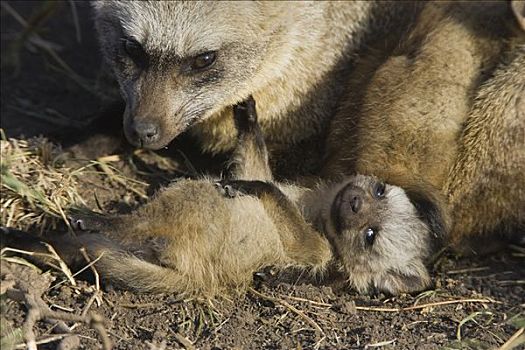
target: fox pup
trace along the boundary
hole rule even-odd
[[[268,265],[308,267],[322,270],[332,258],[330,247],[326,239],[305,222],[297,207],[276,187],[270,183],[259,182],[254,196],[236,196],[232,198],[233,186],[207,178],[199,180],[179,180],[161,191],[147,204],[128,215],[107,216],[93,213],[76,215],[72,222],[80,231],[76,237],[48,236],[43,239],[55,247],[66,263],[73,266],[86,265],[77,251],[83,245],[92,259],[100,257],[95,266],[102,277],[113,285],[139,292],[173,292],[188,296],[212,297],[220,293],[241,289],[251,281],[254,272]],[[239,140],[235,158],[240,161],[247,150],[254,150],[254,129],[245,120],[255,107],[253,103],[249,109],[244,103],[235,106],[235,115],[240,127]],[[2,235],[3,244],[39,251],[45,249],[36,237],[29,237],[16,230],[4,229]],[[233,167],[232,176],[236,179],[251,175],[251,171],[240,162]],[[264,155],[265,148],[259,154]]]
[[[280,267],[293,266],[321,273],[329,262],[338,265],[352,286],[364,293],[371,287],[394,294],[419,290],[428,286],[430,279],[421,262],[431,250],[430,241],[423,238],[431,233],[427,225],[419,219],[416,209],[400,188],[382,183],[373,177],[356,175],[331,183],[320,183],[312,189],[273,182],[265,143],[258,125],[254,101],[251,99],[234,107],[235,123],[238,130],[238,143],[232,159],[231,177],[220,181],[210,179],[178,181],[157,194],[150,202],[129,215],[107,216],[93,214],[76,216],[72,223],[80,229],[94,231],[98,233],[81,233],[75,238],[46,238],[69,264],[83,263],[75,260],[79,246],[85,246],[92,259],[100,257],[96,264],[97,269],[105,279],[118,286],[140,292],[174,292],[185,295],[210,297],[231,290],[240,290],[251,281],[254,271],[269,265]],[[22,238],[20,231],[4,230],[3,243],[38,250],[43,248],[36,239]],[[397,251],[408,252],[404,254],[391,253]]]

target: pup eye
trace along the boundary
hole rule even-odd
[[[365,228],[364,235],[365,241],[368,246],[372,246],[375,240],[377,230],[376,230],[372,228],[367,228],[366,230]]]
[[[148,57],[141,44],[137,40],[130,38],[123,38],[123,49],[126,54],[138,67],[143,68],[147,67],[148,61]]]
[[[378,182],[374,187],[373,193],[376,198],[383,198],[385,194],[385,190],[386,186],[385,183],[381,182]]]
[[[212,66],[216,59],[217,55],[215,51],[209,51],[194,57],[191,67],[192,70],[201,70],[206,69]]]

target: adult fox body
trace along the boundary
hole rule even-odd
[[[320,221],[345,268],[354,277],[352,284],[363,291],[371,284],[394,293],[421,289],[428,284],[428,274],[421,263],[430,255],[430,240],[452,231],[451,240],[457,242],[464,236],[489,232],[503,224],[515,225],[523,221],[523,138],[523,74],[523,45],[519,35],[511,34],[506,24],[513,19],[507,3],[411,3],[399,5],[360,2],[344,4],[302,4],[296,8],[266,3],[214,3],[208,7],[201,3],[163,3],[98,1],[95,6],[103,50],[114,68],[127,104],[125,127],[128,138],[137,144],[153,148],[161,147],[192,124],[206,149],[217,152],[235,145],[236,133],[232,118],[226,116],[230,105],[252,93],[261,101],[258,110],[263,131],[273,149],[305,139],[326,129],[346,77],[330,80],[332,72],[346,72],[338,64],[347,61],[360,39],[370,30],[371,45],[362,54],[370,62],[356,65],[340,110],[330,127],[324,175],[331,178],[356,172],[377,176],[406,190],[398,196],[410,196],[419,213],[422,223],[408,233],[400,223],[394,227],[407,235],[401,241],[405,247],[395,244],[395,229],[378,233],[374,250],[358,249],[368,231],[353,228],[337,210],[349,207],[356,215],[363,207],[352,197],[345,203],[333,190],[323,189],[329,196],[309,213],[311,222]],[[297,40],[312,23],[322,23],[305,42],[314,45],[302,47]],[[171,213],[160,210],[145,216],[159,223],[170,223]],[[185,198],[184,187],[178,193],[175,186],[159,198],[169,198],[178,203]],[[225,53],[212,45],[230,36],[239,39]],[[410,201],[396,209],[409,214],[411,224],[416,222]],[[244,278],[262,263],[253,256],[246,261],[258,262],[237,276]],[[251,214],[267,215],[269,209],[256,203]],[[385,23],[370,14],[383,6]],[[291,226],[289,221],[277,211],[279,224]],[[488,190],[479,203],[478,185]],[[496,137],[491,129],[502,124],[502,134]],[[317,250],[304,247],[303,254],[315,256]],[[203,196],[216,197],[206,192],[210,182],[202,185]],[[181,214],[195,212],[195,207],[183,207]],[[381,259],[381,264],[367,264],[371,257]],[[232,13],[236,13],[238,22],[224,19]],[[272,173],[262,165],[263,179]],[[138,222],[139,232],[150,228]],[[361,213],[362,217],[371,218],[374,212]],[[439,82],[433,87],[425,85],[429,81]],[[331,21],[317,22],[326,15]],[[342,30],[332,37],[334,27]],[[501,166],[494,172],[494,160]],[[267,216],[269,227],[275,218]],[[196,290],[199,286],[189,285],[188,290]],[[125,271],[116,271],[118,276],[126,275]],[[319,46],[309,43],[321,39]],[[412,80],[402,81],[409,73]],[[269,235],[279,235],[273,228]],[[275,256],[264,261],[277,261]],[[354,193],[344,191],[342,197]],[[204,44],[197,48],[190,43]],[[498,142],[499,137],[509,142]]]

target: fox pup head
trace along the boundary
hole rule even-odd
[[[348,276],[349,283],[360,292],[366,292],[371,288],[393,294],[418,291],[427,288],[431,281],[425,264],[433,250],[435,240],[434,227],[426,220],[422,218],[416,204],[409,198],[404,190],[396,186],[389,185],[373,177],[358,175],[345,180],[333,187],[328,200],[329,204],[322,215],[323,229],[331,243],[343,270]]]
[[[116,75],[126,106],[124,117],[124,131],[129,141],[135,145],[153,149],[164,147],[175,137],[193,125],[246,98],[283,69],[290,56],[282,50],[282,42],[279,38],[285,33],[288,8],[281,3],[251,2],[231,2],[123,1],[102,0],[94,2],[95,22],[104,56]],[[272,64],[264,64],[270,60]]]

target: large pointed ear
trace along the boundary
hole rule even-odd
[[[525,31],[525,1],[521,0],[522,1],[516,0],[512,0],[511,3],[511,7],[514,14],[517,20],[518,24],[521,29]]]
[[[426,223],[434,239],[439,242],[443,240],[448,230],[448,220],[443,209],[445,206],[443,199],[439,197],[434,189],[429,186],[426,189],[425,187],[419,188],[408,186],[404,189],[407,196],[415,208],[421,220]]]
[[[431,279],[426,267],[421,262],[411,263],[412,264],[402,271],[394,270],[390,270],[374,281],[375,287],[379,290],[393,295],[397,295],[403,293],[411,293],[421,291],[427,288],[431,285]]]

